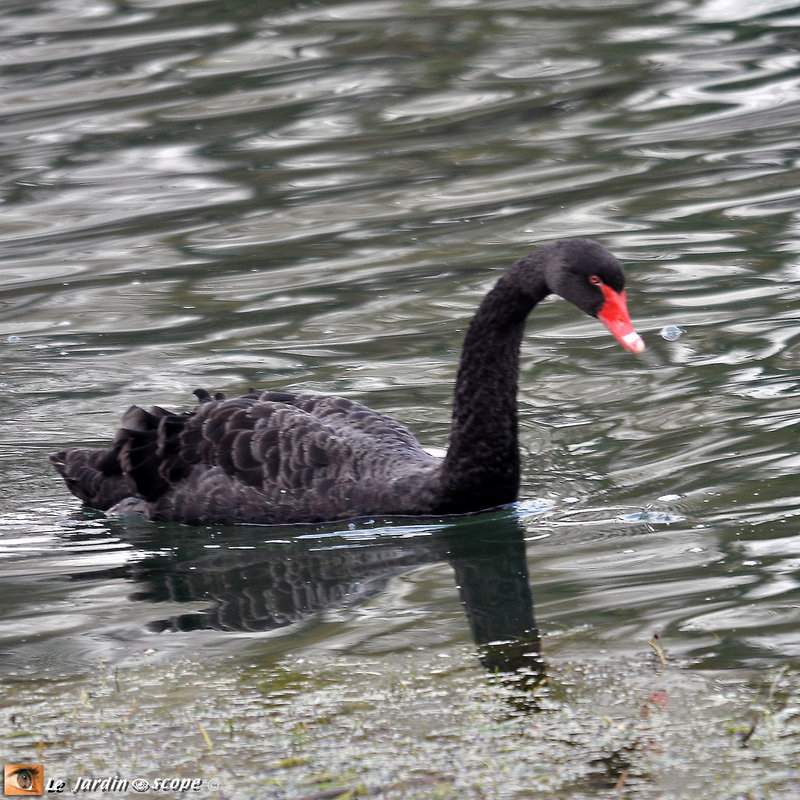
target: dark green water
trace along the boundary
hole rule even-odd
[[[676,665],[714,670],[796,667],[800,661],[800,493],[797,489],[800,351],[800,7],[791,2],[412,2],[25,1],[0,7],[3,90],[0,102],[0,330],[2,402],[0,437],[0,668],[8,680],[79,676],[99,663],[127,666],[149,652],[278,660],[309,652],[391,660],[408,653],[474,647],[496,630],[480,614],[527,631],[531,600],[543,652],[582,660],[601,653],[619,659],[644,650],[654,633]],[[523,488],[513,511],[444,525],[371,522],[309,530],[195,529],[110,520],[83,512],[46,462],[46,454],[65,445],[103,445],[130,403],[188,409],[196,386],[236,393],[251,385],[337,392],[393,414],[433,448],[446,446],[452,383],[465,324],[499,271],[544,241],[568,235],[597,237],[626,263],[630,312],[649,349],[638,359],[623,352],[601,327],[561,301],[536,309],[523,347],[520,404]],[[667,324],[684,331],[675,342],[660,336]],[[512,531],[492,559],[490,543]],[[531,596],[519,595],[527,566]],[[459,553],[458,538],[478,549]]]

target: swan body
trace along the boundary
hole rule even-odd
[[[527,314],[545,297],[554,292],[603,322],[626,349],[637,354],[645,348],[627,313],[622,266],[606,248],[588,239],[565,239],[539,249],[514,264],[486,295],[466,333],[455,389],[450,443],[444,460],[429,455],[409,431],[395,420],[349,399],[326,395],[255,391],[230,399],[197,389],[198,405],[192,412],[172,413],[156,406],[146,410],[134,405],[126,412],[111,447],[98,450],[64,450],[49,457],[71,491],[87,505],[113,513],[138,512],[150,519],[197,524],[273,524],[326,521],[372,515],[439,515],[474,512],[515,502],[520,481],[516,403],[519,351]]]

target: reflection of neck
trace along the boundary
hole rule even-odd
[[[519,486],[519,459],[517,437],[517,390],[520,346],[527,316],[539,300],[548,293],[542,279],[534,295],[521,291],[518,278],[522,261],[499,280],[483,300],[466,334],[455,386],[450,443],[442,470],[445,498],[445,512],[449,506],[462,511],[489,508],[513,502],[516,498]]]
[[[459,540],[454,537],[450,551],[450,562],[454,569],[456,582],[475,643],[482,647],[483,662],[488,667],[505,671],[538,664],[539,638],[535,623],[532,594],[530,590],[523,530],[515,521],[491,517],[484,522],[485,528],[469,530],[464,526],[458,530]]]

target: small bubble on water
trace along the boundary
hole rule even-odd
[[[675,325],[667,325],[661,329],[660,334],[665,341],[675,341],[680,338],[684,331],[679,327]]]
[[[21,340],[19,336],[17,335],[10,335],[7,339],[9,343],[17,343]]]

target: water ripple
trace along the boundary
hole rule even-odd
[[[4,417],[0,555],[19,569],[19,581],[73,568],[100,573],[133,559],[104,521],[89,522],[80,546],[56,522],[74,504],[47,470],[45,452],[69,442],[105,442],[124,408],[136,401],[186,409],[197,385],[233,392],[251,385],[343,391],[400,417],[433,449],[446,445],[451,387],[464,324],[500,269],[544,239],[566,235],[598,236],[628,265],[628,304],[649,348],[638,361],[621,354],[602,328],[559,302],[542,304],[523,345],[520,393],[523,484],[519,510],[529,543],[537,611],[544,629],[585,627],[618,644],[660,630],[671,649],[697,664],[749,664],[798,655],[788,632],[796,622],[797,413],[800,324],[800,230],[797,201],[800,88],[796,3],[620,3],[434,2],[424,6],[399,0],[232,6],[215,0],[109,3],[58,2],[9,5],[0,11],[6,80],[0,135],[0,250]],[[418,582],[419,618],[452,623],[450,575],[439,566]],[[132,606],[109,575],[72,629],[91,629],[91,616],[110,606],[122,618]],[[69,625],[63,603],[81,603],[76,587],[55,588],[36,624],[51,633]],[[667,323],[685,331],[674,343],[658,336]]]

